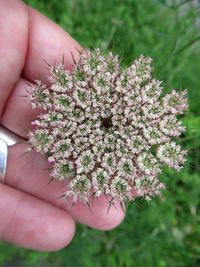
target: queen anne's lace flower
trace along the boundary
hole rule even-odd
[[[50,67],[49,86],[37,80],[30,93],[30,100],[33,108],[40,108],[44,110],[33,123],[35,129],[29,132],[29,148],[46,155],[52,166],[51,176],[61,181],[66,180],[68,187],[65,196],[72,197],[74,201],[80,200],[86,203],[93,197],[99,197],[102,193],[122,202],[132,200],[136,196],[132,192],[136,190],[137,195],[149,199],[154,195],[159,195],[164,186],[157,178],[164,164],[179,171],[185,160],[186,151],[181,151],[180,146],[175,143],[173,139],[179,136],[186,129],[176,117],[188,108],[186,95],[186,91],[178,92],[174,90],[163,96],[161,82],[151,77],[151,58],[139,56],[128,69],[121,70],[117,56],[110,53],[106,56],[101,55],[99,48],[92,51],[88,50],[81,54],[79,62],[75,64],[73,71],[66,71],[63,64]]]
[[[56,177],[58,180],[62,181],[66,179],[66,177],[71,178],[69,177],[73,177],[75,173],[74,165],[71,160],[63,159],[65,160],[56,161],[55,165],[54,163],[54,168],[52,173],[52,177]],[[51,161],[50,159],[49,161]]]
[[[96,196],[100,196],[103,192],[106,196],[107,195],[110,193],[109,182],[109,176],[107,172],[102,168],[98,168],[94,173],[93,171],[92,179],[92,183],[94,190],[94,195]]]
[[[184,156],[185,156],[187,152],[183,150],[184,151],[181,151],[181,147],[175,143],[173,142],[169,143],[166,143],[158,147],[157,154],[157,155],[161,162],[165,163],[165,164],[174,169],[179,170],[181,169],[185,160]]]

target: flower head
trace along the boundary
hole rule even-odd
[[[179,171],[184,162],[186,151],[182,151],[180,146],[174,142],[174,138],[179,136],[186,129],[175,116],[183,113],[188,108],[186,91],[178,92],[174,90],[170,93],[163,95],[162,83],[152,77],[151,58],[141,56],[135,60],[129,68],[122,70],[119,63],[118,57],[110,53],[106,56],[102,55],[100,49],[86,50],[80,56],[80,60],[74,66],[73,71],[66,71],[63,64],[50,67],[49,86],[44,85],[41,81],[37,81],[32,87],[29,98],[34,108],[43,108],[42,112],[33,123],[35,127],[29,134],[29,146],[39,152],[48,156],[48,160],[52,165],[51,176],[61,181],[68,180],[66,195],[72,197],[75,201],[80,200],[84,202],[89,202],[91,196],[99,197],[102,193],[122,202],[134,199],[133,190],[137,190],[137,195],[149,199],[155,195],[159,195],[164,186],[158,178],[164,164]]]

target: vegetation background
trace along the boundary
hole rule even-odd
[[[161,178],[168,185],[161,199],[154,199],[149,203],[140,199],[130,205],[125,221],[117,229],[107,232],[102,232],[78,225],[77,233],[72,243],[66,248],[61,251],[53,253],[41,253],[15,247],[4,243],[0,243],[0,266],[41,267],[129,267],[195,267],[200,266],[200,136],[200,118],[199,114],[200,94],[200,1],[174,0],[95,0],[26,0],[25,2],[37,9],[59,24],[85,47],[95,47],[101,43],[102,49],[106,51],[111,50],[122,56],[124,66],[128,66],[132,59],[141,54],[151,56],[154,60],[154,73],[159,79],[164,81],[166,91],[173,88],[183,89],[187,88],[189,93],[190,111],[183,117],[184,123],[187,127],[187,133],[180,139],[184,147],[189,150],[188,160],[183,170],[178,174],[167,169]]]

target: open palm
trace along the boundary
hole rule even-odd
[[[37,153],[31,153],[19,158],[26,149],[26,144],[17,144],[9,148],[8,163],[6,177],[6,185],[0,184],[0,239],[26,247],[38,250],[57,250],[68,244],[71,240],[75,231],[75,221],[78,221],[91,227],[103,230],[107,230],[116,227],[122,220],[124,215],[120,205],[116,205],[110,209],[107,215],[108,204],[108,200],[102,197],[94,201],[93,206],[93,215],[83,204],[79,203],[71,209],[71,202],[64,199],[56,199],[64,189],[64,185],[58,182],[54,182],[48,186],[49,177],[48,172],[44,170],[48,165],[45,159]],[[71,52],[77,60],[79,53],[76,51],[82,49],[79,44],[58,26],[36,11],[26,6],[23,2],[16,0],[1,0],[0,11],[0,124],[4,126],[19,136],[26,138],[26,132],[22,129],[29,129],[31,121],[35,119],[39,111],[33,110],[25,98],[18,95],[26,95],[27,82],[32,82],[39,77],[45,82],[45,78],[48,72],[48,69],[44,62],[44,58],[50,65],[59,62],[64,53],[66,68],[71,69],[73,64]]]

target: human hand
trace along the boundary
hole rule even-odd
[[[27,145],[21,143],[10,147],[9,148],[8,162],[6,174],[6,185],[0,183],[0,239],[5,240],[14,244],[37,250],[44,250],[51,251],[59,249],[65,246],[70,242],[74,235],[75,229],[75,220],[81,223],[97,229],[106,230],[116,227],[124,218],[124,214],[119,204],[116,203],[115,207],[112,207],[107,215],[108,201],[104,196],[94,201],[92,209],[93,215],[81,202],[72,208],[71,207],[72,202],[57,198],[63,190],[64,185],[57,181],[47,185],[50,178],[47,171],[43,170],[48,167],[47,161],[40,155],[34,152],[20,157],[26,150]],[[39,112],[38,110],[32,110],[25,97],[19,97],[19,95],[26,95],[27,82],[29,83],[39,78],[46,82],[45,78],[47,74],[48,69],[44,62],[44,58],[50,65],[60,61],[64,53],[66,69],[70,69],[73,64],[71,52],[77,60],[79,55],[77,51],[82,49],[79,44],[58,26],[33,9],[26,6],[23,2],[16,0],[1,0],[0,11],[0,115],[0,124],[16,134],[25,138],[27,133],[22,129],[30,129],[30,124],[36,117]]]

